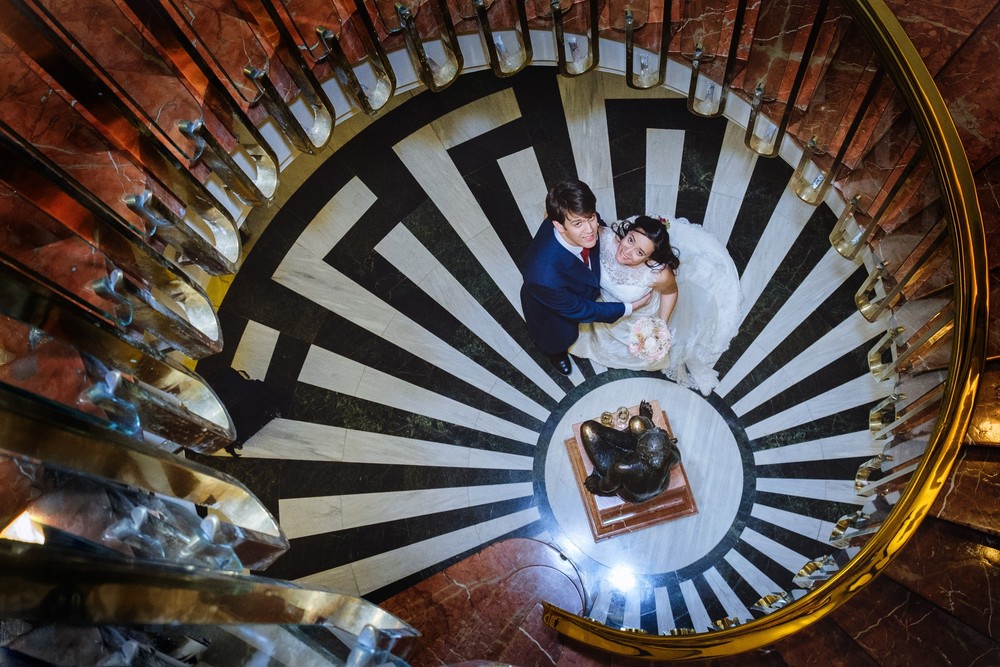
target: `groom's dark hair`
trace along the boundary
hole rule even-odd
[[[546,211],[549,218],[563,225],[568,214],[574,214],[588,217],[596,213],[596,197],[588,185],[577,179],[567,179],[554,186],[548,193],[546,199]]]

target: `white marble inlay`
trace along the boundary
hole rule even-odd
[[[779,586],[774,582],[758,568],[741,554],[737,550],[732,549],[723,557],[745,581],[762,597],[774,593],[778,593],[784,590],[783,586]]]
[[[775,541],[769,537],[746,528],[741,535],[741,540],[754,548],[780,565],[793,574],[797,573],[813,557],[807,557]]]
[[[390,406],[406,411],[533,444],[537,442],[537,433],[518,425],[485,413],[464,404],[372,368],[366,367],[345,357],[316,346],[311,346],[299,377],[299,381],[343,394]]]
[[[639,628],[641,624],[641,591],[636,589],[634,590],[626,591],[626,595],[623,618],[623,627],[628,628]]]
[[[393,149],[434,204],[469,247],[483,267],[517,311],[521,313],[519,294],[522,279],[517,266],[507,252],[485,214],[432,128],[427,125],[395,145]]]
[[[532,496],[534,491],[533,482],[521,482],[504,484],[471,486],[467,488],[469,496],[469,506],[474,506]]]
[[[873,440],[869,429],[795,444],[753,452],[756,466],[805,461],[872,456],[882,451],[883,443]]]
[[[266,376],[270,363],[280,332],[272,328],[252,320],[249,320],[237,346],[231,364],[232,368],[246,372],[252,379],[263,380]]]
[[[342,519],[341,496],[324,496],[322,497],[290,498],[279,499],[279,523],[288,538],[292,539],[341,530],[344,526]]]
[[[589,618],[597,619],[602,622],[606,622],[609,613],[613,590],[606,582],[602,582],[590,610],[587,615]]]
[[[728,617],[734,617],[746,622],[753,619],[753,617],[746,605],[742,602],[729,584],[724,579],[714,566],[704,572],[704,577],[712,590],[725,609]]]
[[[472,487],[448,487],[345,495],[340,497],[343,526],[346,529],[470,507],[482,504],[497,502],[531,494],[530,483],[526,494],[524,484],[504,484]]]
[[[890,382],[880,383],[868,373],[754,424],[746,428],[747,437],[752,440],[864,404],[879,400],[891,394],[893,389]]]
[[[886,330],[883,319],[871,324],[859,312],[855,312],[782,367],[781,372],[771,376],[756,386],[732,406],[735,413],[742,415],[796,383],[810,376],[828,364],[846,354],[865,341]],[[787,332],[768,333],[775,338],[759,336],[754,346],[741,357],[719,385],[724,385],[723,397],[774,349],[779,336],[785,336]]]
[[[766,505],[754,504],[751,515],[774,525],[779,526],[818,541],[825,542],[829,540],[831,532],[835,526],[833,522],[826,521],[784,510],[770,507]]]
[[[610,147],[603,85],[604,78],[594,73],[571,79],[557,77],[571,145],[579,179],[590,186],[598,197],[598,211],[605,219],[612,220],[616,219]]]
[[[834,480],[787,478],[768,478],[758,477],[756,483],[756,489],[761,492],[766,492],[785,495],[859,505],[863,505],[866,499],[857,495],[853,480]]]
[[[742,311],[742,318],[750,311],[799,234],[814,212],[815,208],[800,199],[789,186],[784,191],[769,220],[741,277]]]
[[[403,225],[397,225],[376,247],[377,251],[481,339],[504,358],[511,358],[521,351],[521,347],[446,268]],[[520,393],[510,397],[510,404],[542,421],[548,418],[549,411]],[[546,373],[533,360],[527,359],[517,368],[537,385],[554,384]]]
[[[334,194],[310,222],[297,241],[315,257],[321,258],[327,255],[377,199],[367,186],[363,184],[359,178],[355,177]]]
[[[662,634],[676,627],[672,610],[670,603],[668,590],[664,587],[659,587],[654,589],[654,598],[658,632]]]
[[[244,443],[241,453],[243,457],[287,460],[330,461],[342,461],[344,453],[346,430],[340,427],[286,419],[278,417],[271,421]]]
[[[523,216],[529,232],[533,236],[546,216],[545,201],[548,191],[533,146],[498,159],[498,164],[514,199]]]
[[[641,213],[674,217],[676,213],[676,205],[679,189],[685,134],[683,130],[649,128],[646,132],[646,211],[638,211],[626,214]]]
[[[569,408],[553,432],[545,463],[546,493],[555,518],[569,540],[588,556],[609,567],[626,563],[636,574],[672,571],[687,565],[701,557],[722,540],[736,516],[742,491],[743,470],[738,444],[722,417],[698,394],[658,378],[633,378],[608,383],[590,392]],[[582,499],[577,488],[564,440],[572,435],[572,425],[623,405],[636,405],[643,399],[656,399],[666,412],[679,443],[684,467],[699,510],[697,514],[595,542],[589,526]]]
[[[712,620],[709,616],[702,600],[692,580],[684,580],[679,583],[680,589],[688,610],[692,625],[691,627],[698,632],[706,632],[711,626]]]
[[[758,154],[746,147],[744,141],[745,129],[730,121],[726,128],[704,221],[704,227],[719,239],[725,247],[730,236],[755,167]]]
[[[500,127],[521,117],[515,94],[512,88],[507,88],[469,103],[436,119],[431,124],[445,148],[451,148]]]

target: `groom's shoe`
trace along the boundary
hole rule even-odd
[[[559,354],[550,354],[548,357],[553,366],[562,374],[567,376],[571,374],[572,370],[571,362],[567,353],[563,353]]]

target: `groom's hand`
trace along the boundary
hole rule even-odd
[[[647,293],[647,294],[631,304],[633,312],[638,309],[648,304],[652,297],[652,291]]]

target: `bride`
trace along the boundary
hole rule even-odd
[[[740,298],[738,274],[735,265],[723,246],[708,231],[683,219],[668,221],[643,215],[601,229],[601,298],[606,301],[633,302],[652,290],[653,297],[648,304],[614,323],[580,324],[579,338],[569,350],[570,354],[589,359],[605,367],[663,372],[679,384],[697,389],[707,397],[718,383],[718,376],[713,367],[738,331]],[[634,355],[628,350],[637,318],[658,317],[669,324],[671,343],[669,354],[656,361]]]

